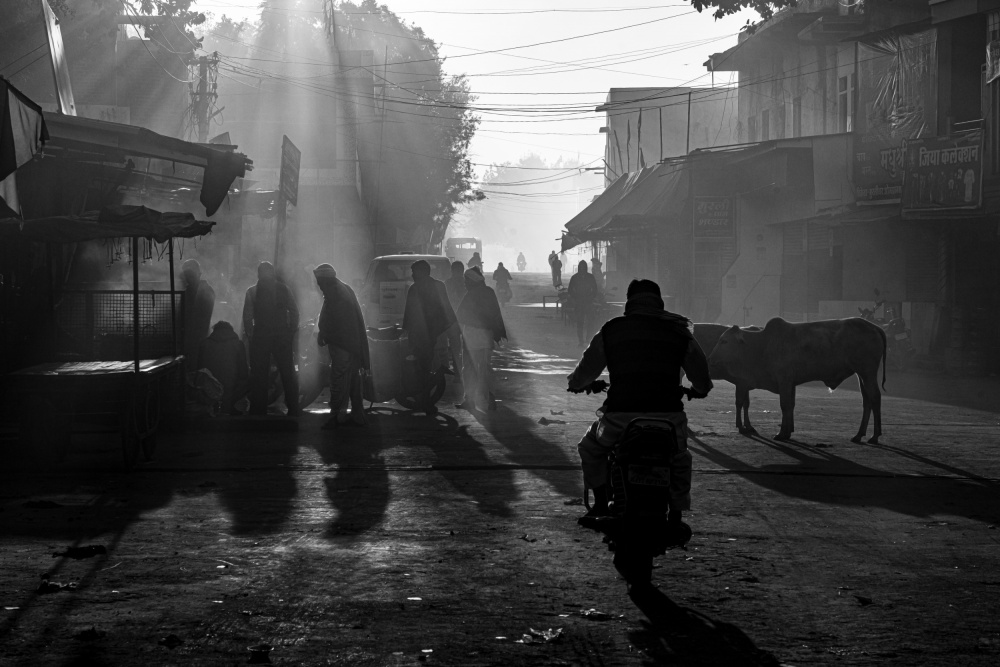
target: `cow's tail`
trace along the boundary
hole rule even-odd
[[[886,333],[882,327],[877,327],[881,335],[883,344],[882,365],[883,373],[882,384],[881,384],[883,392],[885,391],[886,372],[887,360],[887,337]]]

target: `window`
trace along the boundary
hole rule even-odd
[[[798,137],[802,136],[802,112],[801,97],[795,97],[792,102],[792,137]]]
[[[776,132],[775,134],[777,139],[784,139],[786,132],[786,106],[783,104],[777,108],[776,121]]]
[[[766,141],[770,140],[770,111],[766,109],[761,112],[761,125],[760,129],[761,141]]]
[[[748,117],[748,136],[747,140],[750,142],[757,142],[757,120],[755,116]]]
[[[849,132],[853,130],[854,107],[857,96],[857,81],[856,76],[853,72],[850,76],[843,76],[838,78],[838,98],[839,132]]]

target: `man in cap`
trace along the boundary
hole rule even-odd
[[[294,339],[299,323],[299,315],[295,299],[286,285],[278,281],[274,267],[270,262],[263,261],[258,265],[258,282],[247,290],[242,317],[244,330],[250,341],[249,357],[250,367],[250,415],[266,415],[268,400],[268,382],[272,356],[280,374],[288,416],[296,417],[300,415],[298,383],[294,363],[293,353]]]
[[[324,299],[319,318],[319,328],[318,345],[327,345],[331,362],[330,375],[330,418],[322,428],[330,429],[342,424],[364,426],[366,422],[364,411],[360,371],[370,369],[370,361],[367,335],[360,305],[352,288],[338,278],[333,265],[325,263],[318,266],[313,272]],[[349,417],[346,409],[349,400],[351,411]]]
[[[184,285],[182,353],[185,357],[185,370],[190,373],[198,369],[198,358],[201,342],[208,336],[215,303],[215,291],[206,281],[201,279],[201,266],[195,259],[187,259],[181,266],[181,277]]]

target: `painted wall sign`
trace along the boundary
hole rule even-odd
[[[711,196],[694,196],[694,237],[699,239],[706,238],[731,238],[735,236],[735,224],[731,197]]]

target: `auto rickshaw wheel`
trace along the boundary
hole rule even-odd
[[[446,388],[446,378],[443,372],[438,371],[432,374],[432,385],[430,393],[430,400],[431,404],[435,404],[440,400],[444,393]],[[395,399],[401,406],[410,410],[419,410],[423,407],[414,396],[406,396],[401,394],[396,396]]]

